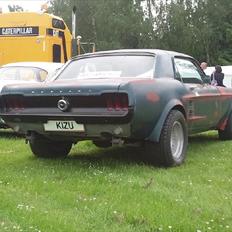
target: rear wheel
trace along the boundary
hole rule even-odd
[[[224,130],[220,130],[219,128],[218,132],[219,138],[221,140],[232,140],[232,114],[231,112],[227,122],[226,126]]]
[[[167,117],[162,129],[159,143],[149,143],[147,146],[148,150],[147,151],[149,156],[152,161],[158,164],[168,167],[174,166],[182,164],[185,158],[186,154],[187,147],[188,141],[187,127],[186,123],[185,118],[181,112],[177,110],[172,110]]]
[[[48,158],[59,158],[66,157],[70,151],[72,146],[72,142],[62,141],[54,141],[47,138],[41,135],[37,134],[32,134],[31,139],[30,137],[29,142],[31,150],[35,156],[39,157]]]

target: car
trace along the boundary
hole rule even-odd
[[[226,87],[230,87],[231,89],[232,85],[232,66],[228,66],[230,65],[226,66],[221,66],[222,70],[222,71],[224,74],[224,78],[223,83],[225,86]],[[207,67],[207,69],[205,69],[206,76],[207,74],[210,77],[213,72],[215,71],[215,67]]]
[[[45,81],[45,80],[53,77],[58,69],[60,69],[63,65],[63,63],[41,62],[19,62],[15,63],[11,63],[4,65],[0,67],[0,91],[5,85],[14,84],[19,84],[32,83],[41,82]],[[0,128],[8,128],[8,124],[7,126],[4,121],[0,118]]]
[[[131,49],[100,52],[81,55],[70,60],[62,69],[53,81],[45,84],[34,84],[22,86],[7,86],[2,89],[0,115],[15,131],[25,134],[33,154],[39,157],[54,158],[67,156],[73,144],[85,140],[92,140],[95,145],[101,147],[108,147],[112,145],[132,144],[140,147],[144,156],[151,163],[168,167],[176,166],[183,163],[187,154],[188,136],[192,134],[212,130],[218,130],[220,139],[232,139],[232,89],[219,87],[210,85],[198,62],[191,56],[175,52],[156,49]]]
[[[19,84],[31,82],[41,82],[45,81],[48,77],[51,78],[55,73],[58,70],[63,66],[63,63],[41,62],[18,62],[14,63],[11,63],[4,65],[0,67],[0,91],[4,85],[11,84]]]

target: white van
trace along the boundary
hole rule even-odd
[[[227,87],[228,87],[232,88],[232,66],[221,66],[222,70],[223,74],[224,72],[224,77],[223,84]],[[207,67],[206,71],[205,69],[204,71],[206,75],[211,76],[211,74],[215,71],[215,67]]]

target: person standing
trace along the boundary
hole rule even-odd
[[[208,66],[208,64],[206,62],[202,62],[200,65],[201,69],[204,71]]]
[[[225,87],[223,83],[224,76],[224,72],[223,74],[222,69],[220,65],[216,65],[215,67],[215,71],[211,74],[211,84],[214,85],[218,86]]]

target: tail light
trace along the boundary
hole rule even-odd
[[[117,111],[127,111],[128,109],[128,95],[124,93],[114,93],[110,94],[104,94],[105,99],[106,103],[107,110],[110,111],[116,110]]]
[[[19,96],[9,96],[7,97],[6,97],[5,101],[5,105],[6,111],[19,111],[24,109],[25,107],[23,99],[23,97]]]

